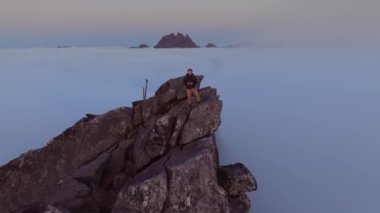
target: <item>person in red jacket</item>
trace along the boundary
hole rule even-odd
[[[193,93],[196,97],[199,104],[200,100],[201,102],[200,96],[198,90],[198,84],[199,82],[197,78],[193,73],[193,71],[190,67],[187,71],[187,73],[184,78],[183,82],[186,87],[187,101],[190,107],[192,102],[191,99]]]

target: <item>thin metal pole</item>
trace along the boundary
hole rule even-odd
[[[147,91],[148,87],[148,79],[145,79],[145,87],[143,87],[143,100],[146,100]]]

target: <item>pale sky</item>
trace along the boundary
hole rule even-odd
[[[380,1],[375,0],[230,0],[95,0],[0,0],[0,47],[23,47],[69,45],[86,46],[130,46],[137,45],[143,42],[154,46],[162,35],[173,32],[181,32],[189,34],[198,44],[203,45],[210,41],[222,45],[244,41],[271,43],[306,44],[363,43],[372,44],[379,43],[380,33],[379,23],[380,17]]]

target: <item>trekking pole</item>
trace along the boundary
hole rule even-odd
[[[147,91],[148,85],[148,79],[145,79],[145,87],[143,89],[143,100],[146,100]]]

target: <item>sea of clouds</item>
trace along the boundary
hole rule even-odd
[[[99,114],[121,106],[131,106],[131,102],[142,98],[142,89],[145,79],[149,79],[148,96],[152,96],[157,88],[168,79],[184,75],[187,68],[192,67],[195,73],[205,75],[202,85],[216,87],[223,101],[222,124],[217,133],[217,139],[222,165],[241,161],[252,171],[258,182],[258,191],[249,194],[253,204],[252,211],[257,212],[273,213],[282,212],[290,213],[345,212],[380,212],[378,197],[380,189],[380,63],[378,50],[352,49],[283,49],[279,48],[245,49],[162,49],[89,48],[35,49],[0,49],[0,166],[28,150],[42,147],[52,138],[71,126],[87,113]]]

